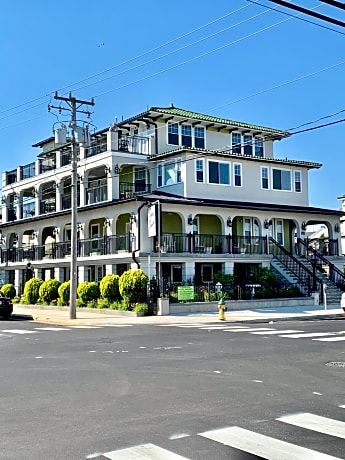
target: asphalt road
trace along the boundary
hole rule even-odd
[[[312,459],[310,451],[328,454],[314,459],[345,458],[345,423],[345,399],[345,320],[331,320],[231,325],[232,330],[217,329],[227,326],[218,322],[211,326],[185,327],[150,325],[107,326],[97,328],[57,327],[25,321],[0,321],[1,376],[0,381],[0,458],[4,460],[125,459],[144,458],[210,460],[245,460],[261,458]],[[151,453],[148,457],[134,456],[133,446],[153,444],[145,448]],[[287,449],[289,454],[274,457],[275,439],[286,442],[276,447]],[[257,435],[264,446],[260,457],[250,442],[258,443]],[[221,444],[238,437],[240,445],[231,447]],[[295,452],[295,445],[308,450]],[[154,457],[155,450],[160,449],[161,456]],[[301,331],[311,335],[300,337]],[[243,438],[248,447],[242,448]]]

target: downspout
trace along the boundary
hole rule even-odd
[[[147,202],[145,202],[141,205],[140,205],[137,211],[138,213],[138,242],[137,249],[133,250],[132,253],[132,258],[133,260],[136,264],[138,269],[140,268],[140,264],[138,260],[136,259],[135,254],[136,252],[140,251],[141,235],[141,229],[140,231],[141,225],[141,217],[140,212],[141,214],[141,210],[146,204],[147,206]]]

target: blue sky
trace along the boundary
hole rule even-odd
[[[30,147],[37,142],[51,136],[54,122],[67,120],[67,115],[57,116],[47,112],[48,103],[58,104],[53,98],[55,90],[65,96],[70,90],[78,99],[96,98],[91,122],[99,129],[105,128],[115,120],[135,115],[152,106],[168,106],[171,102],[177,107],[240,121],[286,130],[319,120],[300,129],[345,119],[345,65],[345,29],[304,15],[296,17],[297,13],[266,0],[257,0],[256,4],[246,0],[214,0],[210,2],[162,2],[133,0],[129,3],[102,0],[92,5],[80,0],[52,2],[40,0],[3,2],[1,11],[0,48],[3,69],[0,75],[1,106],[0,111],[1,172],[33,162],[40,150]],[[275,157],[323,163],[322,169],[310,171],[310,205],[335,209],[340,207],[339,196],[345,194],[343,179],[345,167],[344,142],[344,122],[296,135],[275,144]],[[296,4],[336,18],[345,22],[345,12],[316,0],[299,0]]]

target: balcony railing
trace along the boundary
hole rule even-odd
[[[161,238],[160,245],[158,245],[158,238],[155,238],[153,251],[158,252],[159,246],[162,253],[172,252],[175,253],[185,253],[228,254],[268,254],[268,243],[266,237],[253,237],[205,234],[194,234],[164,233]]]
[[[33,261],[37,261],[49,259],[61,259],[68,258],[71,254],[71,241],[64,241],[66,242],[49,243],[42,245],[23,246],[17,248],[1,249],[1,263],[13,262],[18,263]],[[131,234],[122,234],[79,240],[77,246],[77,257],[87,257],[102,256],[110,254],[116,254],[120,252],[126,252],[130,253],[135,245],[135,237]]]
[[[107,151],[107,145],[106,143],[102,143],[100,144],[92,145],[85,150],[85,157],[88,158],[104,152]]]
[[[57,211],[56,210],[56,201],[51,199],[46,199],[48,200],[42,200],[40,204],[40,214],[45,214],[53,212]]]
[[[141,136],[133,136],[126,136],[119,138],[118,143],[118,151],[124,151],[137,154],[141,154],[148,155],[149,153],[149,138]]]
[[[151,184],[136,183],[120,182],[119,185],[119,192],[120,200],[133,198],[133,197],[147,193],[151,193]]]

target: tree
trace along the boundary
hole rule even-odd
[[[148,276],[140,269],[126,270],[119,278],[119,289],[120,293],[123,298],[125,303],[131,308],[135,303],[145,303],[147,300],[147,292]]]

